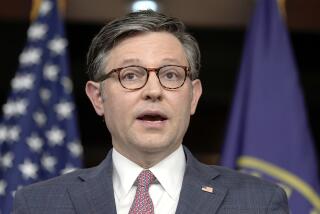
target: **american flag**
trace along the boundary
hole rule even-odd
[[[27,32],[27,43],[19,58],[19,68],[11,83],[11,91],[6,102],[3,106],[2,117],[0,121],[0,213],[11,213],[12,204],[15,191],[23,186],[62,174],[80,166],[82,150],[79,139],[75,111],[75,107],[72,96],[72,84],[69,77],[67,54],[67,41],[64,36],[63,24],[59,16],[56,0],[43,0],[39,9],[38,17],[33,22]]]

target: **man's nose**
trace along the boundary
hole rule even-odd
[[[148,99],[152,100],[153,101],[161,100],[162,98],[163,93],[163,89],[155,72],[150,72],[149,75],[149,77],[146,84],[143,89],[143,98],[147,100]]]

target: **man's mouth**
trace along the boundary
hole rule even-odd
[[[136,118],[139,120],[143,122],[162,122],[168,120],[168,118],[165,114],[158,112],[145,112],[141,114]]]

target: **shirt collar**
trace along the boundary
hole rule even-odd
[[[182,148],[181,144],[179,148],[164,159],[154,166],[150,168],[150,170],[155,176],[164,189],[169,195],[172,199],[177,200],[178,200],[180,194],[180,190],[181,190],[186,163],[186,159],[184,154],[183,147]]]
[[[157,180],[173,200],[178,200],[180,192],[182,185],[184,173],[185,172],[186,160],[183,149],[182,145],[180,145],[179,148],[172,153],[154,166],[149,169],[155,176]],[[120,199],[126,196],[129,192],[131,188],[134,184],[136,179],[140,173],[143,169],[143,168],[125,157],[118,152],[113,148],[112,154],[114,171],[113,172],[113,181],[114,189],[116,196]]]
[[[114,189],[116,196],[120,199],[126,196],[129,192],[135,181],[137,177],[143,169],[143,168],[138,165],[125,157],[118,152],[113,147],[112,155],[114,172],[113,170],[113,181]]]

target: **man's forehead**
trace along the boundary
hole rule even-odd
[[[147,33],[139,34],[125,38],[111,49],[108,58],[109,64],[111,60],[116,66],[137,65],[141,65],[148,60],[157,61],[160,65],[169,64],[180,64],[185,62],[186,58],[186,54],[182,44],[173,34],[166,32],[149,32]]]
[[[133,41],[134,42],[141,40],[139,39],[146,40],[143,38],[150,37],[157,37],[157,39],[170,38],[171,40],[175,40],[177,43],[181,44],[181,42],[179,40],[173,33],[165,31],[149,31],[145,32],[134,32],[123,35],[121,35],[114,41],[112,49],[114,49],[120,46],[124,43],[129,43]]]

